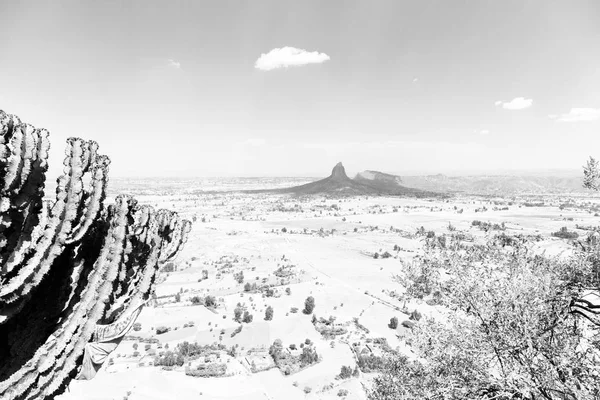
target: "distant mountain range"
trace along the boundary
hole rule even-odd
[[[302,185],[282,189],[266,190],[260,192],[267,192],[286,193],[302,195],[321,194],[344,195],[385,195],[400,196],[423,197],[436,196],[437,194],[432,192],[415,188],[410,188],[400,185],[401,181],[399,177],[374,171],[366,171],[358,175],[353,179],[349,178],[346,173],[343,165],[340,161],[333,169],[329,177]]]
[[[402,181],[404,186],[425,190],[441,192],[456,192],[468,194],[494,195],[521,194],[525,193],[534,194],[550,193],[554,194],[565,193],[586,193],[590,191],[582,187],[583,176],[516,176],[512,175],[468,176],[448,176],[441,174],[424,176],[403,176]]]

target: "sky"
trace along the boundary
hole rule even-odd
[[[66,138],[75,136],[98,141],[101,152],[111,157],[111,176],[182,177],[249,176],[326,176],[339,160],[350,174],[369,169],[399,174],[432,173],[489,173],[510,170],[579,169],[590,155],[600,158],[600,0],[538,1],[491,0],[455,1],[350,0],[158,1],[52,1],[0,2],[0,108],[51,132],[51,173],[59,173]]]

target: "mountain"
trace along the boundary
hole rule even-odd
[[[403,185],[411,188],[441,192],[458,192],[468,194],[497,195],[530,194],[584,193],[589,191],[582,187],[582,175],[562,176],[516,176],[512,175],[448,176],[441,174],[424,176],[402,176]]]
[[[421,197],[434,196],[437,194],[417,189],[409,188],[399,185],[398,177],[373,171],[367,171],[359,175],[354,179],[349,178],[346,173],[343,165],[340,161],[333,169],[329,177],[302,185],[283,189],[272,190],[271,192],[299,194],[301,195],[320,194],[359,195],[400,195]]]
[[[367,170],[357,174],[353,179],[357,182],[361,182],[368,185],[378,187],[384,190],[394,190],[402,186],[402,178],[399,176],[385,173],[377,171]]]

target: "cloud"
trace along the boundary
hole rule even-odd
[[[181,63],[176,61],[172,59],[169,59],[168,62],[168,66],[173,68],[180,69],[181,69]]]
[[[518,97],[508,102],[498,101],[494,103],[496,106],[502,106],[502,108],[509,110],[519,110],[524,109],[530,107],[533,103],[533,99],[527,99],[523,97]]]
[[[284,47],[282,48],[276,48],[267,53],[260,56],[255,63],[255,68],[260,70],[267,71],[284,67],[299,66],[310,64],[319,64],[331,59],[327,54],[316,52],[318,51],[311,52],[301,49],[290,47]]]
[[[568,113],[557,115],[549,115],[549,118],[553,119],[558,122],[571,122],[592,121],[600,119],[600,108],[596,109],[592,108],[572,108]]]

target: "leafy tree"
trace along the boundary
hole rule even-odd
[[[234,310],[234,319],[236,322],[240,322],[242,317],[243,311],[244,313],[244,308],[242,307],[238,304]]]
[[[304,314],[312,314],[313,311],[315,307],[315,302],[314,297],[310,296],[308,297],[307,297],[305,301],[305,305],[304,310],[303,309]]]
[[[396,329],[398,326],[398,318],[396,317],[392,317],[389,322],[388,327],[391,329]]]
[[[248,323],[252,322],[253,318],[253,315],[248,312],[249,311],[244,311],[242,320],[244,323]]]
[[[216,300],[217,299],[213,296],[212,296],[209,295],[204,298],[204,305],[207,307],[214,307],[217,305]]]
[[[265,311],[265,320],[269,321],[273,319],[273,316],[274,312],[272,307],[270,306],[268,306]]]

